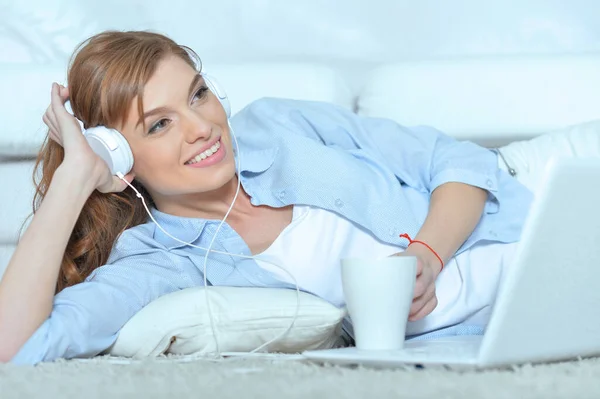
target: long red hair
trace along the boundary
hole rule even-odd
[[[143,108],[142,99],[144,87],[154,72],[159,62],[169,55],[178,56],[193,67],[197,68],[197,59],[193,60],[193,52],[162,35],[145,31],[131,32],[108,31],[96,35],[80,44],[73,55],[68,72],[68,84],[71,103],[75,115],[88,128],[100,125],[111,127],[119,126],[127,117],[130,104],[137,96],[140,115]],[[56,288],[57,293],[67,287],[81,282],[95,269],[105,264],[119,235],[126,229],[146,222],[148,216],[141,202],[131,189],[122,192],[105,194],[94,191],[87,201],[77,221],[69,240],[62,261]],[[38,210],[47,192],[54,174],[64,157],[64,152],[61,146],[47,136],[36,159],[33,177],[36,190],[33,202],[33,214]],[[146,190],[134,180],[134,185],[144,196],[147,203],[152,205],[152,200]]]

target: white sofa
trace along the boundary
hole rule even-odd
[[[181,42],[193,46],[203,59],[205,69],[217,77],[228,92],[234,113],[252,100],[265,96],[318,100],[337,103],[365,116],[389,117],[405,125],[425,124],[432,125],[460,139],[473,140],[486,146],[494,146],[600,118],[600,53],[560,56],[562,42],[555,41],[556,54],[530,55],[537,49],[515,21],[527,20],[527,13],[515,2],[507,2],[521,13],[514,17],[509,13],[460,16],[472,20],[491,19],[486,32],[481,24],[447,30],[445,36],[434,36],[426,24],[411,23],[405,13],[426,17],[427,6],[418,2],[377,0],[372,2],[348,1],[344,12],[315,0],[292,5],[286,2],[226,0],[209,5],[181,1],[81,2],[73,0],[54,0],[42,2],[17,2],[0,6],[3,17],[0,27],[0,87],[3,93],[0,97],[0,277],[17,242],[19,229],[31,210],[33,160],[45,133],[41,117],[48,103],[51,81],[64,82],[67,58],[77,42],[102,29],[152,29],[164,32]],[[507,33],[524,39],[522,47],[499,46],[494,53],[473,45],[472,35],[506,34],[507,27],[514,30]],[[562,11],[540,2],[558,22]],[[449,15],[460,12],[460,7],[438,4]],[[390,11],[399,13],[402,23],[392,27]],[[459,0],[461,4],[477,7],[475,0]],[[508,25],[496,24],[498,18],[506,20]],[[400,40],[407,34],[414,43]],[[445,17],[434,20],[443,27]],[[581,44],[576,50],[587,50]],[[514,55],[504,56],[510,49]]]

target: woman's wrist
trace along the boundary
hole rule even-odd
[[[405,251],[406,254],[416,256],[428,265],[430,265],[437,272],[435,273],[440,273],[443,268],[443,265],[437,255],[430,249],[426,246],[418,242],[414,242],[409,245]]]
[[[63,163],[55,171],[50,187],[54,186],[58,186],[70,193],[79,197],[80,197],[86,201],[96,188],[96,179],[87,172],[80,168],[68,166]]]

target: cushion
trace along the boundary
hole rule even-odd
[[[37,154],[48,129],[43,122],[42,117],[50,102],[50,92],[52,82],[65,83],[66,69],[63,65],[44,65],[46,66],[0,64],[0,86],[6,89],[11,95],[0,98],[0,120],[2,120],[2,129],[0,129],[0,155],[23,156],[32,156]]]
[[[600,158],[600,119],[568,127],[541,135],[529,140],[515,141],[499,149],[510,166],[516,171],[518,180],[532,191],[537,192],[548,164],[551,159],[570,157],[589,157]]]
[[[2,187],[0,191],[0,228],[0,244],[11,244],[17,242],[19,232],[22,226],[32,211],[32,201],[34,193],[34,187],[32,179],[32,174],[34,161],[11,161],[9,162],[0,162],[0,182],[2,182]]]
[[[216,77],[223,88],[227,93],[230,100],[233,115],[251,102],[263,97],[276,97],[329,102],[343,106],[349,109],[353,107],[354,98],[353,94],[346,83],[335,69],[323,65],[306,63],[274,63],[214,64],[204,63],[203,70],[207,73]]]
[[[472,140],[486,146],[504,144],[516,139],[530,138],[539,134],[600,117],[600,110],[597,105],[600,101],[600,56],[567,56],[563,57],[492,58],[482,59],[411,62],[384,65],[371,71],[366,78],[366,83],[359,97],[358,113],[365,116],[387,117],[405,125],[431,125],[457,138]]]
[[[112,355],[137,358],[154,357],[164,353],[185,355],[214,353],[215,345],[203,287],[195,287],[168,294],[153,301],[136,314],[122,329],[115,343],[105,352]],[[248,352],[285,332],[293,321],[296,310],[296,290],[269,288],[223,287],[209,287],[208,294],[218,339],[220,352]],[[315,296],[301,291],[299,313],[293,327],[286,335],[269,346],[268,352],[297,353],[307,349],[329,348],[337,345],[341,332],[341,324],[346,312]]]
[[[291,63],[283,63],[219,64],[211,65],[205,61],[204,70],[216,78],[229,96],[233,114],[254,100],[265,96],[315,100],[332,102],[350,108],[353,102],[352,94],[344,82],[332,68],[313,64]],[[0,99],[0,119],[3,123],[3,127],[0,131],[0,155],[23,156],[32,156],[37,154],[47,130],[41,119],[49,104],[51,84],[54,80],[61,83],[66,83],[66,67],[62,65],[49,65],[41,66],[0,64],[0,85],[6,92],[11,94]]]

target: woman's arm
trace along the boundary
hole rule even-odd
[[[389,168],[402,183],[422,192],[431,193],[444,183],[457,182],[481,188],[491,193],[485,211],[489,213],[497,212],[500,205],[496,195],[498,187],[498,164],[496,154],[488,149],[467,141],[460,141],[431,127],[425,126],[405,127],[389,119],[363,117],[341,107],[326,103],[290,100],[272,99],[267,98],[256,101],[231,119],[238,131],[268,130],[274,134],[294,134],[313,139],[328,146],[350,151],[359,150],[375,157]]]
[[[50,139],[61,145],[64,150],[64,158],[61,164],[56,170],[43,201],[21,239],[0,283],[0,361],[7,362],[17,352],[22,345],[50,314],[53,304],[53,298],[59,271],[66,246],[81,211],[91,193],[96,189],[104,193],[121,191],[127,186],[116,177],[112,176],[106,163],[94,152],[87,142],[75,118],[66,111],[64,104],[69,95],[68,89],[53,83],[51,93],[51,103],[43,117],[44,123],[48,126]],[[134,175],[130,173],[125,177],[130,181]]]
[[[415,243],[409,246],[406,251],[397,255],[402,256],[416,256],[418,260],[417,278],[414,290],[414,297],[410,312],[410,320],[414,321],[422,318],[433,311],[437,305],[437,298],[435,292],[435,281],[442,269],[442,265],[435,254],[439,256],[444,264],[453,257],[460,246],[464,243],[474,230],[482,215],[488,194],[485,190],[461,183],[446,183],[441,185],[432,192],[428,214],[422,227],[413,239],[427,244],[431,249],[421,243]]]
[[[424,223],[414,239],[424,241],[435,250],[445,263],[452,258],[458,249],[472,233],[481,217],[488,194],[485,190],[461,183],[445,183],[437,188],[432,192],[428,214]],[[434,257],[435,263],[440,263],[431,252]]]
[[[86,281],[66,288],[53,298],[51,314],[33,333],[19,350],[10,360],[14,364],[35,364],[42,361],[50,361],[60,358],[91,357],[101,353],[114,344],[122,327],[141,309],[156,298],[174,291],[192,286],[202,276],[196,276],[196,281],[189,276],[199,273],[192,262],[164,250],[155,248],[151,245],[144,246],[145,240],[140,240],[140,231],[127,230],[119,239],[114,262],[95,269]],[[134,255],[128,254],[134,246],[138,252]]]
[[[76,177],[77,169],[67,171],[59,168],[55,174],[46,196],[21,239],[0,283],[0,362],[8,362],[25,342],[50,314],[58,275],[64,251],[77,219],[87,199],[95,188],[85,176]]]

